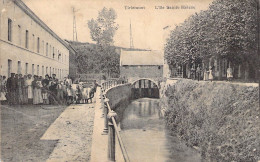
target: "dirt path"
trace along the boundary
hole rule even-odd
[[[62,162],[66,161],[73,162],[85,162],[90,160],[91,148],[93,128],[94,112],[94,104],[82,104],[78,105],[72,105],[67,108],[55,121],[48,129],[44,134],[40,140],[58,140],[58,142],[48,159],[45,161],[50,162]]]
[[[58,106],[14,106],[0,105],[1,111],[1,160],[5,162],[15,162],[24,161],[28,162],[31,161],[38,161],[36,162],[44,161],[48,158],[51,153],[57,142],[58,141],[52,140],[47,141],[40,140],[41,137],[47,129],[54,121],[66,107]]]

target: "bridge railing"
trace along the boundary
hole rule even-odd
[[[119,79],[111,79],[107,81],[105,81],[105,82],[101,84],[101,87],[104,89],[102,90],[106,90],[115,86],[118,85],[127,83],[127,81]]]
[[[104,122],[104,127],[103,134],[108,134],[108,160],[111,161],[115,162],[116,160],[116,151],[115,138],[116,136],[120,147],[120,149],[122,154],[125,162],[130,162],[129,157],[125,148],[124,144],[120,135],[118,125],[117,127],[116,119],[115,119],[117,115],[111,108],[109,104],[109,100],[104,93],[105,91],[102,87],[100,96],[102,103],[103,112]]]

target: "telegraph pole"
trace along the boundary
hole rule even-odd
[[[77,36],[76,24],[76,20],[75,13],[76,12],[74,7],[72,8],[73,14],[73,41],[78,41]]]
[[[132,33],[131,20],[130,21],[130,49],[134,48],[133,41]]]
[[[260,64],[259,66],[260,60],[260,10],[259,12],[260,6],[260,0],[256,0],[256,4],[257,16],[257,22],[256,20],[257,24],[257,31],[256,36],[257,34],[256,38],[257,37],[256,41],[257,39],[257,47],[258,61],[259,59],[258,64],[258,72],[259,88],[259,107],[260,105]]]

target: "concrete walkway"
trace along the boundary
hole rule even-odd
[[[108,135],[102,135],[102,134],[104,127],[104,118],[100,118],[102,117],[103,109],[101,109],[101,99],[99,98],[101,91],[100,87],[98,87],[97,90],[96,97],[95,112],[94,125],[92,142],[91,157],[91,162],[105,162],[109,160],[107,160],[108,148]]]
[[[79,161],[85,162],[90,160],[91,144],[93,128],[94,112],[94,104],[82,104],[78,105],[72,105],[67,108],[55,121],[48,129],[42,137],[41,140],[57,140],[58,142],[51,154],[47,160],[49,162],[63,162],[68,161],[72,162],[74,161],[81,162]]]

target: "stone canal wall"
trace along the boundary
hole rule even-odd
[[[124,102],[128,102],[127,103],[131,100],[131,85],[130,83],[128,84],[118,85],[118,86],[110,88],[111,89],[106,90],[106,95],[109,100],[109,105],[110,103],[111,109],[115,110],[113,109],[115,109]]]
[[[184,79],[179,81],[167,88],[165,97],[161,99],[162,104],[167,105],[165,112],[165,117],[166,123],[171,133],[176,134],[190,146],[199,149],[203,158],[207,161],[256,161],[260,160],[260,151],[259,147],[260,139],[260,124],[259,93],[258,95],[259,88],[256,84],[252,84],[220,82],[201,82]]]

